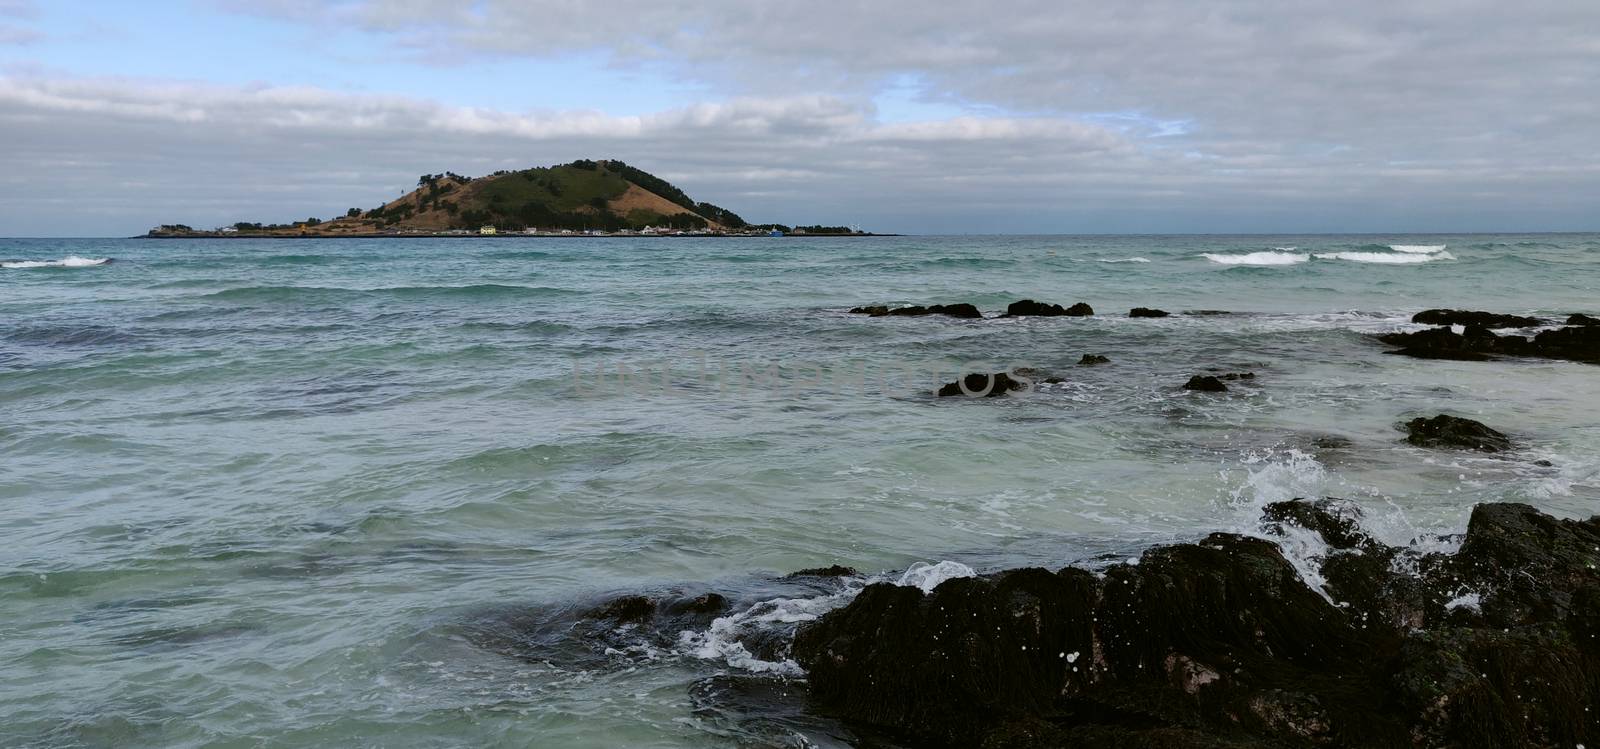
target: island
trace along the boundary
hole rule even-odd
[[[349,208],[341,217],[325,220],[317,218],[274,224],[243,222],[208,230],[181,224],[163,224],[142,235],[147,238],[291,238],[577,236],[876,236],[849,226],[751,224],[733,212],[708,202],[697,202],[666,180],[616,160],[579,160],[565,164],[514,171],[500,171],[476,179],[449,172],[422,175],[412,191],[373,209]]]

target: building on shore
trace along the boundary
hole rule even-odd
[[[492,225],[485,225],[479,229],[478,233],[485,236],[497,234],[497,228]]]

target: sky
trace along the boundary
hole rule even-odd
[[[471,175],[592,158],[621,159],[757,222],[841,224],[904,233],[1224,233],[1600,231],[1600,3],[1593,0],[1276,0],[987,0],[805,0],[476,0],[0,0],[0,236],[123,236],[166,222],[210,228],[243,220],[277,222],[373,207],[415,185],[418,174],[449,171]]]

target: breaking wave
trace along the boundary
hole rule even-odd
[[[1354,262],[1384,264],[1414,264],[1423,263],[1439,260],[1452,260],[1456,259],[1452,254],[1442,251],[1430,254],[1421,254],[1408,251],[1395,253],[1373,252],[1339,252],[1314,254],[1315,258],[1325,260],[1341,260]]]
[[[1096,262],[1107,263],[1151,263],[1150,259],[1135,256],[1127,258],[1098,258]]]
[[[1306,262],[1311,258],[1309,254],[1287,252],[1281,251],[1262,251],[1242,254],[1230,254],[1202,253],[1201,256],[1214,263],[1232,266],[1276,266],[1293,265]]]
[[[92,267],[108,264],[113,258],[101,258],[97,259],[74,256],[69,256],[56,260],[35,261],[31,260],[17,260],[0,262],[0,268],[11,269]]]

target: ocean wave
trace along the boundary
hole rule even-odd
[[[67,268],[90,267],[104,265],[112,262],[112,258],[102,258],[96,259],[77,256],[69,256],[56,260],[39,261],[29,260],[17,260],[0,262],[0,268],[11,269],[56,268]]]
[[[1421,254],[1439,253],[1444,251],[1448,245],[1397,245],[1388,245],[1389,248],[1397,252]]]
[[[1107,263],[1149,263],[1152,261],[1146,258],[1136,256],[1127,258],[1098,258],[1096,262]]]
[[[1315,258],[1323,260],[1340,260],[1363,263],[1386,264],[1414,264],[1423,263],[1439,260],[1455,260],[1454,256],[1447,252],[1442,251],[1432,254],[1365,252],[1344,252],[1322,253],[1314,254]]]
[[[1309,254],[1275,251],[1262,251],[1235,255],[1211,253],[1202,253],[1201,257],[1205,258],[1214,263],[1232,266],[1276,266],[1293,265],[1306,262],[1311,258]]]
[[[410,286],[357,289],[338,287],[298,286],[260,286],[233,288],[205,295],[204,299],[220,301],[271,303],[295,302],[318,299],[333,300],[354,297],[392,296],[409,299],[442,298],[485,299],[518,298],[547,298],[583,294],[584,292],[565,288],[486,284],[457,286]]]

